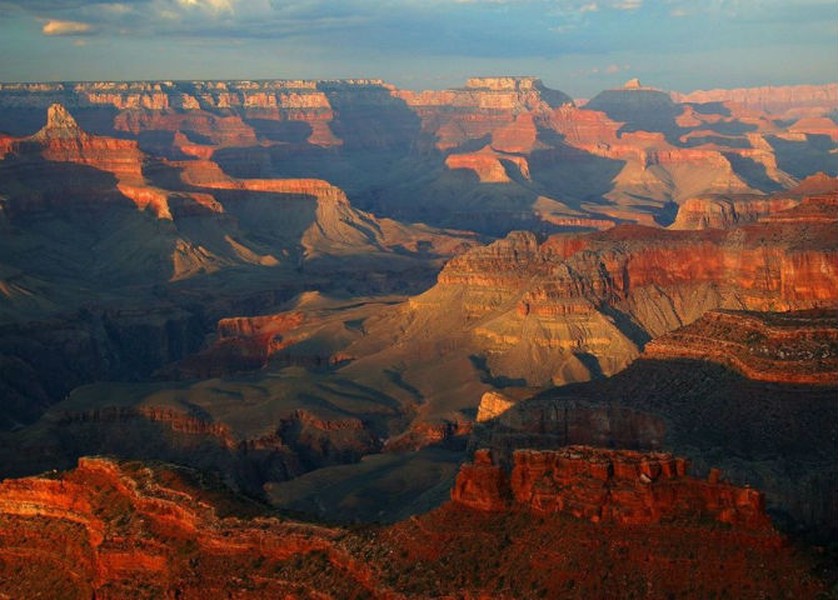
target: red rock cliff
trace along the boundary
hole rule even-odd
[[[816,310],[787,313],[750,313],[726,311],[710,311],[694,322],[678,330],[655,339],[646,346],[644,356],[650,358],[689,358],[717,362],[733,368],[750,379],[783,383],[818,384],[838,384],[838,310]]]
[[[687,476],[685,459],[662,453],[643,453],[625,450],[607,450],[584,446],[571,446],[555,451],[518,450],[514,454],[514,465],[508,479],[502,467],[493,465],[488,450],[477,451],[473,464],[463,466],[451,495],[454,501],[481,510],[505,510],[522,507],[537,513],[563,513],[595,522],[613,522],[624,525],[648,524],[681,518],[709,517],[718,521],[750,529],[769,529],[770,521],[765,513],[764,494],[749,488],[740,488],[721,482],[717,471],[712,471],[706,481]]]
[[[178,470],[150,469],[138,464],[122,464],[103,458],[82,458],[74,471],[49,478],[30,478],[4,481],[0,486],[0,592],[17,597],[31,596],[68,597],[219,597],[230,594],[258,597],[309,595],[308,581],[299,576],[289,581],[275,574],[288,559],[316,553],[325,558],[325,571],[336,570],[353,587],[374,591],[371,570],[335,543],[339,531],[269,518],[242,519],[218,516],[215,508],[221,496],[188,482]],[[341,594],[342,584],[336,583],[335,593]],[[246,589],[259,579],[256,589]]]

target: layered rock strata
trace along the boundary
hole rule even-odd
[[[516,505],[538,513],[564,513],[594,522],[613,522],[624,525],[650,524],[687,515],[706,517],[745,528],[770,529],[770,521],[765,512],[764,496],[756,490],[736,487],[719,481],[719,470],[712,470],[706,482],[686,476],[687,460],[662,453],[642,453],[625,450],[608,450],[582,446],[571,446],[555,451],[518,450],[514,453],[511,473],[507,476],[501,466],[493,464],[489,450],[477,450],[472,464],[465,465],[460,472],[451,496],[454,501],[480,510],[507,510]]]
[[[833,199],[813,196],[791,210],[773,213],[768,221],[725,230],[673,231],[627,226],[585,236],[557,236],[541,239],[531,233],[515,233],[502,240],[452,259],[439,275],[437,286],[410,301],[404,313],[440,312],[439,319],[454,326],[437,332],[420,321],[402,337],[405,344],[432,336],[454,339],[461,331],[487,359],[487,366],[494,375],[525,379],[529,384],[578,380],[592,365],[584,365],[589,355],[606,375],[614,373],[636,357],[644,342],[696,319],[709,309],[723,307],[756,310],[788,310],[828,306],[838,302],[838,239],[834,234]]]
[[[645,348],[644,356],[651,359],[671,359],[684,358],[716,362],[732,368],[751,380],[785,383],[838,385],[838,311],[823,310],[791,313],[749,313],[726,311],[710,311],[691,324],[651,341]]]
[[[104,458],[83,458],[71,474],[4,481],[0,486],[0,516],[2,536],[0,591],[11,595],[41,593],[54,597],[80,598],[85,597],[221,597],[228,594],[247,597],[309,595],[316,582],[300,576],[284,577],[276,573],[311,554],[325,559],[322,566],[336,579],[327,586],[338,596],[356,586],[371,591],[382,584],[374,582],[371,571],[336,543],[340,531],[268,518],[244,519],[219,515],[213,501],[224,498],[189,487],[177,471],[154,471],[137,464],[123,465]],[[255,509],[239,502],[240,510]],[[16,570],[16,577],[5,577]]]
[[[805,85],[793,86],[767,86],[751,88],[700,90],[685,94],[673,93],[674,98],[680,102],[702,103],[723,102],[750,111],[764,111],[779,115],[787,114],[792,111],[804,113],[823,114],[833,109],[838,100],[838,84],[827,84],[822,86]]]
[[[145,82],[110,82],[67,84],[4,84],[0,89],[0,107],[19,117],[7,124],[19,136],[38,111],[58,102],[76,113],[97,134],[134,138],[147,153],[163,160],[215,159],[237,177],[264,178],[291,172],[297,177],[325,178],[351,190],[360,207],[382,214],[457,226],[482,226],[487,232],[510,231],[510,219],[557,227],[600,227],[625,220],[652,225],[671,221],[671,203],[706,194],[765,193],[790,186],[817,167],[835,172],[829,157],[838,136],[838,126],[826,115],[837,106],[833,86],[818,86],[730,91],[729,98],[752,95],[758,101],[727,105],[719,100],[675,96],[634,83],[619,90],[606,90],[580,108],[562,91],[550,89],[535,77],[483,77],[470,79],[463,88],[417,92],[401,90],[380,80]],[[389,197],[381,196],[381,185],[391,185],[387,171],[405,169],[404,189]],[[540,197],[550,198],[559,214],[577,219],[548,218],[533,203]],[[458,204],[454,214],[438,214],[449,196]],[[337,170],[322,160],[328,150],[341,165]],[[125,193],[141,204],[140,193],[128,185]],[[764,111],[782,110],[791,122]],[[382,163],[382,173],[362,165]]]
[[[587,597],[609,597],[628,593],[663,598],[676,594],[699,598],[732,592],[747,599],[791,593],[812,598],[828,589],[829,580],[812,556],[792,552],[769,527],[715,523],[690,510],[689,502],[661,522],[593,522],[559,512],[483,511],[453,501],[433,512],[386,527],[340,529],[296,522],[266,514],[261,506],[226,493],[217,480],[184,469],[92,457],[81,459],[74,471],[0,482],[0,593],[11,597],[114,598],[251,598],[286,597],[359,598],[497,597],[502,598],[559,597],[570,592]],[[662,472],[648,488],[689,487],[663,474],[667,460],[644,462],[652,471],[660,463]],[[591,477],[589,465],[567,476],[577,487]],[[708,497],[723,491],[725,486],[707,484]],[[626,461],[614,460],[615,481],[621,480],[615,470]],[[611,505],[625,505],[626,494]],[[740,515],[748,502],[737,504]]]

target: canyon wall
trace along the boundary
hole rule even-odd
[[[40,128],[42,111],[57,102],[75,114],[86,130],[112,139],[135,140],[146,153],[163,160],[212,159],[237,178],[295,177],[325,179],[349,191],[356,206],[382,216],[503,234],[517,227],[563,228],[599,228],[626,221],[650,224],[671,222],[672,205],[701,194],[768,193],[792,186],[796,180],[822,169],[836,175],[829,153],[838,138],[838,126],[826,115],[838,105],[832,85],[729,91],[727,95],[681,96],[637,85],[602,92],[580,108],[563,92],[548,88],[536,77],[482,77],[469,79],[463,88],[420,91],[400,90],[380,80],[298,80],[44,84],[3,84],[0,88],[0,128],[15,136],[29,136]]]
[[[493,464],[489,450],[476,450],[473,463],[462,466],[452,493],[453,502],[484,510],[509,510],[517,505],[538,514],[563,513],[594,522],[612,522],[624,525],[644,525],[686,516],[704,517],[745,528],[770,529],[770,521],[765,512],[764,498],[761,492],[720,482],[718,470],[712,470],[706,482],[686,475],[687,460],[662,453],[642,453],[625,450],[608,450],[584,446],[568,446],[556,451],[519,450],[514,453],[511,473],[507,475],[501,467]]]
[[[781,313],[747,313],[723,311],[710,311],[691,324],[651,341],[645,348],[645,357],[671,359],[677,358],[698,359],[720,363],[737,371],[749,379],[782,383],[816,384],[835,385],[838,381],[838,314],[834,311],[820,311]]]
[[[677,591],[704,598],[734,591],[744,598],[793,592],[802,597],[813,597],[826,591],[829,577],[820,575],[815,558],[785,547],[780,536],[759,521],[759,492],[688,479],[666,470],[672,461],[659,457],[632,464],[630,456],[575,448],[572,452],[587,453],[588,462],[569,455],[555,457],[571,485],[564,498],[575,499],[595,481],[614,490],[606,507],[628,509],[641,496],[643,508],[676,507],[653,524],[644,516],[635,522],[581,519],[564,512],[543,511],[536,517],[521,511],[485,512],[454,501],[432,512],[391,526],[340,528],[308,524],[266,513],[263,506],[225,492],[216,479],[185,469],[159,464],[151,466],[97,457],[84,457],[72,471],[0,482],[0,593],[14,597],[42,596],[69,598],[221,598],[228,597],[425,598],[437,595],[472,597],[559,597],[568,591],[597,598],[632,592],[662,599]],[[529,453],[520,465],[530,475],[541,473],[539,456]],[[630,484],[646,467],[655,479],[652,483]],[[473,468],[470,477],[461,474],[460,485],[479,483]],[[722,525],[701,515],[734,517]],[[551,481],[558,473],[555,469],[543,479]],[[605,476],[609,464],[614,475]]]

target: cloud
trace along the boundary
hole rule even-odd
[[[219,14],[226,13],[230,14],[234,13],[233,0],[177,0],[177,4],[188,9],[199,9],[214,14]]]
[[[90,34],[93,30],[92,25],[83,22],[55,20],[46,21],[42,28],[42,33],[47,36],[76,36]]]
[[[11,10],[30,19],[40,19],[44,35],[97,35],[105,38],[119,32],[123,39],[192,40],[196,39],[295,45],[323,55],[336,52],[340,57],[427,56],[558,59],[569,54],[602,55],[642,50],[652,45],[656,51],[693,52],[696,48],[764,45],[782,40],[809,44],[811,37],[803,27],[834,21],[834,0],[798,0],[792,5],[786,0],[661,0],[654,2],[639,0],[83,0],[0,0],[0,10]],[[231,44],[219,46],[219,52],[234,48]],[[791,30],[791,22],[801,23]],[[677,18],[689,12],[690,18]]]
[[[642,7],[642,0],[621,0],[616,2],[612,2],[611,5],[614,8],[620,10],[636,10]]]
[[[631,68],[631,65],[625,65],[611,64],[605,68],[604,72],[608,74],[614,74],[628,70]]]

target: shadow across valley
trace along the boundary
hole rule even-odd
[[[640,359],[613,377],[550,389],[518,404],[476,430],[471,447],[490,447],[508,462],[515,448],[557,448],[571,443],[649,451],[664,450],[690,459],[693,473],[704,477],[712,467],[720,467],[728,479],[736,485],[750,485],[766,493],[768,509],[777,524],[790,533],[802,534],[820,542],[838,539],[838,504],[833,493],[838,487],[838,459],[834,451],[834,441],[838,435],[838,387],[769,383],[751,380],[723,366],[705,361]]]

